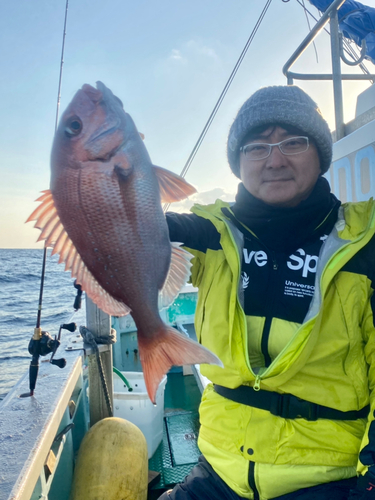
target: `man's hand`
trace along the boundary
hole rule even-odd
[[[349,495],[348,500],[375,500],[375,472],[369,470],[365,475],[359,477],[357,481],[357,485],[355,489],[351,490]]]

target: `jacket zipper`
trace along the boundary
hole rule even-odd
[[[255,479],[255,462],[250,461],[249,464],[249,470],[248,479],[249,485],[251,488],[254,494],[254,500],[259,500],[259,494],[258,490],[256,486]]]
[[[268,351],[268,342],[272,320],[272,315],[269,319],[268,331],[264,336],[267,319],[267,317],[264,325],[262,333],[261,348],[262,353],[265,359],[266,369],[262,375],[267,373],[271,364],[271,360]],[[254,238],[258,240],[271,257],[272,263],[273,271],[278,271],[278,264],[275,258],[274,252],[269,249],[252,231],[243,224],[236,220],[233,214],[227,209],[228,214],[226,214],[233,224],[238,228],[238,224],[245,228]],[[260,389],[260,382],[261,380],[260,376],[255,374],[250,365],[247,357],[247,363],[249,370],[255,378],[254,387],[253,385],[254,390],[259,391]],[[237,252],[238,261],[239,269],[239,279],[240,279],[242,263],[242,256]],[[236,247],[236,243],[233,236],[232,231],[228,228],[230,237],[235,247]],[[272,297],[274,301],[274,291]],[[290,341],[284,349],[289,345]],[[246,238],[245,234],[243,238]],[[269,361],[269,364],[266,362]]]
[[[272,282],[274,281],[274,272],[277,272],[278,268],[278,264],[275,257],[275,253],[270,251],[267,249],[271,257],[272,263],[272,276],[270,280],[271,282],[271,289],[270,306],[268,314],[265,321],[262,333],[261,344],[261,350],[264,357],[265,367],[269,367],[272,362],[269,352],[268,348],[270,332],[272,323],[273,316],[272,312],[274,304],[275,296],[275,286],[272,286]]]

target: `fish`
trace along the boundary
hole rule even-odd
[[[171,366],[204,363],[221,365],[220,360],[210,351],[162,321],[158,310],[171,304],[190,276],[191,256],[179,243],[170,242],[168,228],[161,203],[169,203],[183,199],[194,193],[195,188],[178,175],[152,163],[144,142],[132,118],[124,109],[122,101],[101,82],[96,82],[96,88],[86,83],[79,89],[63,114],[56,131],[52,147],[50,188],[38,198],[40,204],[26,221],[36,221],[34,226],[42,231],[37,241],[44,241],[45,247],[53,247],[52,254],[59,254],[59,263],[65,263],[65,268],[97,306],[109,315],[122,316],[131,313],[137,327],[138,345],[147,391],[151,401],[155,403],[156,392],[160,382]]]

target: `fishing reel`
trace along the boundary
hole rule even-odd
[[[37,327],[34,330],[34,334],[29,343],[28,350],[32,358],[29,370],[29,379],[30,393],[21,394],[21,397],[33,396],[39,369],[39,356],[45,356],[51,353],[50,363],[64,369],[66,365],[66,361],[64,358],[58,359],[54,359],[55,353],[60,345],[61,331],[64,329],[74,333],[77,327],[75,323],[61,324],[60,326],[58,334],[54,339],[47,331],[42,331],[42,329]]]
[[[57,350],[60,345],[61,331],[63,328],[73,333],[76,329],[76,323],[71,323],[69,324],[64,324],[60,325],[58,336],[53,339],[49,332],[45,331],[41,331],[35,332],[29,343],[28,348],[30,355],[35,356],[45,356],[51,353],[50,363],[59,367],[60,368],[64,368],[66,365],[66,361],[64,358],[58,359],[54,359],[54,356]]]

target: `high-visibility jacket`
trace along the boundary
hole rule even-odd
[[[213,383],[231,388],[246,385],[268,391],[291,394],[305,400],[342,411],[359,410],[371,402],[369,418],[350,421],[319,419],[311,422],[301,418],[285,419],[266,411],[231,401],[217,394],[210,383],[204,391],[200,408],[201,426],[198,443],[202,452],[218,474],[240,497],[267,499],[321,483],[352,477],[359,471],[363,473],[367,466],[375,463],[375,425],[370,424],[374,420],[375,348],[374,305],[375,259],[375,205],[373,201],[345,204],[340,208],[337,222],[322,247],[317,267],[314,295],[306,317],[270,366],[255,372],[250,365],[248,349],[248,326],[239,294],[243,235],[221,211],[229,205],[219,200],[213,205],[205,206],[195,205],[192,210],[196,215],[212,222],[220,236],[220,247],[204,251],[188,248],[193,254],[192,283],[199,288],[195,325],[199,341],[219,357],[225,366],[202,365],[201,372]],[[280,320],[276,324],[280,337],[291,334],[289,322]]]

